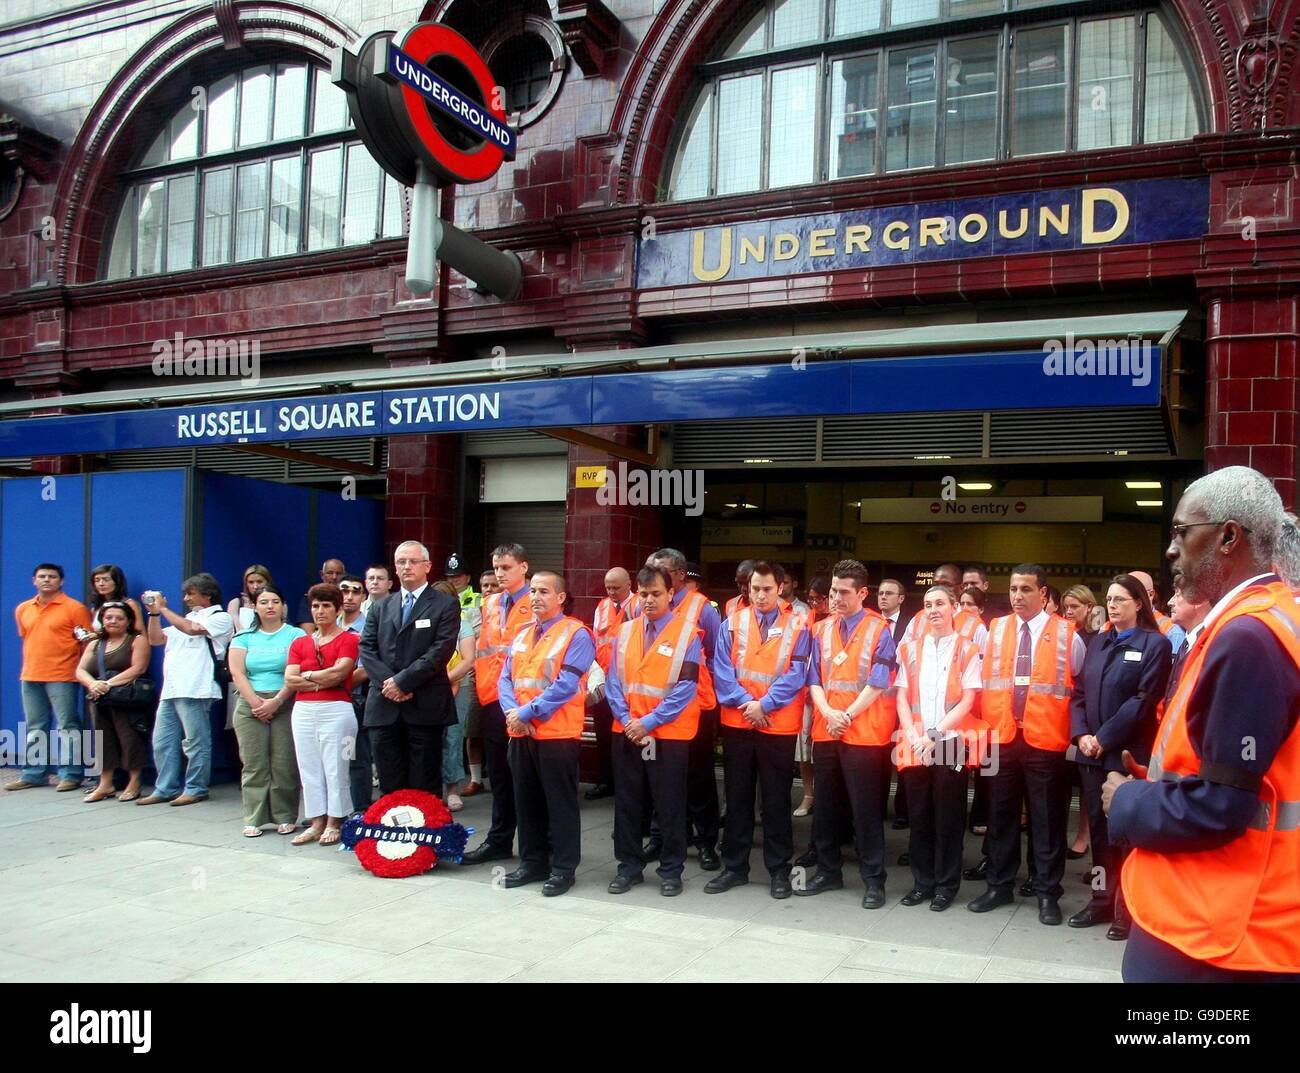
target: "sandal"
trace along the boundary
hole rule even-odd
[[[801,817],[809,815],[813,810],[814,803],[813,799],[806,796],[792,814],[796,817]]]
[[[309,827],[301,833],[291,840],[291,845],[305,845],[319,840],[322,836],[322,832],[315,828]]]
[[[259,837],[264,833],[260,827],[249,825],[243,828],[242,833],[244,837],[249,838]]]
[[[292,834],[297,828],[297,823],[284,823],[277,826],[276,830],[277,834],[283,835]]]
[[[341,829],[337,827],[327,827],[319,839],[321,846],[337,845],[341,840]]]
[[[125,791],[119,795],[119,801],[124,802],[130,802],[139,798],[141,791],[137,789],[133,791]]]
[[[83,802],[96,802],[115,797],[117,795],[115,790],[111,790],[107,792],[103,792],[95,788],[84,796]]]

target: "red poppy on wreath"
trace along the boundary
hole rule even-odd
[[[386,878],[399,878],[421,874],[433,868],[440,856],[458,862],[463,853],[471,830],[453,821],[450,812],[437,796],[423,791],[401,790],[381,797],[361,816],[354,816],[344,823],[341,835],[344,844],[355,851],[358,861],[375,875]]]

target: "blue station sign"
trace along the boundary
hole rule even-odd
[[[941,201],[710,226],[677,232],[661,232],[639,241],[635,286],[644,289],[748,280],[809,273],[985,257],[1120,246],[1203,237],[1208,227],[1209,183],[1207,178],[1142,180],[1114,184]]]
[[[898,412],[901,400],[916,400],[917,411],[1034,409],[1151,406],[1161,399],[1163,348],[1142,340],[1106,340],[1103,348],[1086,341],[1031,350],[844,360],[808,358],[806,362],[603,375],[322,395],[0,421],[0,458],[95,453],[134,449],[251,443],[290,443],[298,440],[510,429],[795,416],[822,416]],[[936,395],[932,386],[941,380],[946,389]]]

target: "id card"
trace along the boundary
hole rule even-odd
[[[1142,658],[1142,652],[1137,650],[1125,650],[1124,659],[1127,662],[1140,662]]]
[[[657,646],[656,651],[661,655],[667,657],[673,657],[674,651],[672,647],[666,644],[661,644]]]
[[[1030,685],[1032,676],[1028,675],[1018,675],[1014,677],[1013,683],[1015,687],[1026,687]]]
[[[832,663],[837,666],[841,665],[848,659],[847,650],[842,650],[833,658]]]

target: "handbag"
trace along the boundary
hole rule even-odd
[[[101,700],[105,705],[125,713],[132,728],[144,734],[149,734],[152,728],[157,699],[155,682],[145,674],[127,683],[110,687]],[[96,650],[99,676],[100,680],[106,680],[105,656],[102,640]]]
[[[215,682],[223,691],[232,681],[228,666],[226,655],[218,656],[210,635],[205,634],[205,639],[213,664],[213,677]]]

